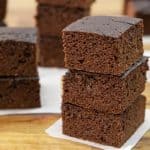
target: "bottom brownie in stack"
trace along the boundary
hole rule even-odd
[[[99,143],[106,144],[114,146],[119,147],[132,135],[141,124],[144,120],[145,108],[145,97],[141,96],[139,96],[134,103],[123,112],[120,114],[114,114],[104,113],[94,110],[86,109],[82,107],[78,107],[78,106],[67,103],[64,103],[62,107],[63,128],[63,133],[68,135],[86,140],[88,140]]]
[[[64,67],[64,56],[62,44],[61,38],[57,37],[43,36],[44,37],[39,37],[38,41],[39,55],[38,53],[39,57],[38,61],[41,66],[50,67],[48,66],[55,67]]]

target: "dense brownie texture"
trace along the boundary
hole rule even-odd
[[[104,113],[93,110],[90,110],[70,104],[66,103],[62,105],[62,109],[63,129],[63,133],[70,136],[87,140],[103,144],[111,145],[114,146],[119,147],[127,141],[128,139],[144,121],[145,107],[145,97],[141,96],[139,96],[135,102],[124,112],[118,115]]]
[[[0,0],[0,21],[4,21],[3,20],[6,14],[6,10],[7,0]]]
[[[4,27],[0,28],[0,76],[35,76],[37,75],[36,62],[36,32],[34,29],[30,28],[7,28]]]
[[[125,1],[125,6],[124,13],[129,16],[134,17],[142,18],[144,21],[144,33],[146,34],[150,34],[150,27],[149,29],[150,25],[150,1],[148,0],[129,0]]]
[[[31,77],[33,78],[27,77],[29,78],[11,77],[0,77],[0,109],[17,108],[31,108],[40,107],[40,99],[39,94],[40,96],[39,87],[39,79],[36,77]]]
[[[83,70],[89,72],[108,74],[119,75],[125,71],[136,61],[141,57],[142,57],[143,51],[142,34],[143,36],[143,22],[141,19],[126,17],[122,17],[100,16],[93,16],[89,17],[85,17],[73,23],[67,27],[63,31],[63,43],[65,55],[65,64],[66,68],[79,70]]]
[[[51,67],[64,67],[64,56],[62,44],[61,38],[57,37],[52,37],[48,36],[50,37],[40,37],[38,41],[39,52],[38,59],[39,57],[39,62],[40,66]]]
[[[82,8],[86,9],[90,7],[91,5],[95,0],[35,0],[39,3],[42,4],[46,4],[56,6],[61,6],[75,8],[75,7],[78,8]]]
[[[129,107],[139,95],[139,93],[142,93],[145,87],[146,73],[147,68],[148,70],[146,58],[144,58],[139,62],[138,62],[133,66],[126,72],[120,76],[107,75],[101,74],[97,74],[80,71],[72,70],[66,73],[66,74],[63,79],[63,102],[65,103],[69,103],[82,107],[89,109],[96,109],[94,110],[110,113],[118,114],[120,113]]]
[[[89,10],[85,10],[78,8],[73,8],[61,7],[57,7],[45,5],[38,5],[37,10],[38,13],[36,17],[38,30],[39,30],[39,34],[41,35],[61,36],[61,33],[62,29],[74,21],[83,17],[89,15]]]

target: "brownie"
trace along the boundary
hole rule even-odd
[[[36,62],[36,30],[31,28],[13,28],[1,27],[0,30],[0,76],[35,76],[37,75]]]
[[[37,2],[41,4],[45,4],[55,6],[72,7],[70,8],[82,8],[86,9],[90,7],[91,5],[95,0],[36,0]]]
[[[143,122],[144,121],[145,109],[145,97],[141,96],[139,96],[133,104],[123,112],[122,113],[117,115],[113,114],[104,113],[94,110],[85,109],[85,108],[74,105],[68,103],[64,103],[62,106],[63,131],[63,133],[70,136],[87,140],[102,144],[105,144],[117,147],[121,147],[130,137]]]
[[[73,23],[67,27],[63,30],[63,43],[65,55],[65,67],[70,69],[83,70],[89,72],[108,74],[119,75],[126,71],[131,65],[141,57],[142,57],[143,51],[142,34],[143,36],[143,21],[137,18],[123,17],[99,16],[89,16],[79,20]]]
[[[5,18],[6,12],[6,10],[7,0],[0,0],[0,21],[1,21]]]
[[[45,37],[40,36],[42,37],[39,37],[38,43],[39,53],[38,58],[39,58],[38,62],[39,60],[39,64],[40,66],[49,67],[64,67],[64,56],[62,44],[61,38],[57,37],[43,36]]]
[[[17,108],[31,108],[40,107],[40,98],[39,85],[39,81],[38,77],[0,77],[0,109]]]
[[[139,95],[139,93],[143,92],[145,87],[146,73],[147,68],[148,70],[147,62],[147,58],[144,57],[138,62],[136,64],[129,68],[130,69],[120,76],[106,75],[102,74],[98,74],[81,71],[73,70],[67,72],[63,79],[63,102],[72,104],[89,109],[93,109],[95,110],[104,112],[109,113],[119,114],[120,113],[129,107]]]
[[[88,15],[89,14],[89,10],[85,10],[78,8],[73,8],[61,7],[57,7],[46,5],[38,5],[37,10],[38,14],[37,12],[36,21],[38,29],[40,35],[47,36],[51,35],[52,36],[61,36],[61,33],[62,29],[74,21],[76,21],[78,19]]]
[[[124,13],[129,16],[134,17],[142,18],[144,21],[144,34],[150,34],[150,27],[149,29],[150,23],[150,1],[148,0],[129,0],[125,2],[125,6]]]

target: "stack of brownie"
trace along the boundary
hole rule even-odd
[[[0,26],[5,26],[4,19],[6,14],[6,10],[7,0],[0,0]]]
[[[1,27],[0,30],[0,109],[17,108],[31,108],[38,107],[40,106],[39,85],[39,81],[36,64],[36,33],[35,29],[29,28],[9,28]]]
[[[62,44],[61,37],[61,33],[62,29],[74,21],[90,14],[90,7],[94,0],[37,0],[38,4],[37,9],[37,14],[36,19],[38,30],[38,42],[39,54],[38,59],[39,57],[39,63],[41,66],[52,67],[64,67],[64,54],[62,50],[63,49]]]
[[[150,33],[150,1],[148,0],[125,0],[124,9],[124,14],[129,16],[134,17],[142,18],[144,21],[144,34],[149,35]]]
[[[145,109],[145,97],[141,95],[145,87],[147,64],[147,58],[143,57],[143,45],[142,41],[143,29],[143,23],[142,19],[124,17],[98,16],[86,17],[71,24],[63,30],[63,41],[65,56],[65,65],[69,70],[63,78],[63,98],[62,109],[63,129],[63,133],[67,135],[103,144],[119,147],[126,142],[129,138],[144,121]]]

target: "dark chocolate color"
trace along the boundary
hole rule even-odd
[[[3,21],[6,15],[7,1],[8,0],[0,0],[0,22]]]
[[[35,31],[34,29],[22,28],[6,28],[2,27],[4,28],[0,28],[0,76],[20,76],[37,76],[36,52],[36,40]]]
[[[145,97],[141,96],[139,96],[133,104],[123,112],[121,114],[117,115],[104,113],[93,110],[90,110],[70,104],[66,103],[63,104],[62,107],[63,131],[63,133],[70,136],[87,140],[102,144],[110,145],[112,146],[121,147],[130,137],[136,130],[144,121],[145,109]]]
[[[63,79],[63,103],[68,103],[76,105],[84,108],[91,109],[108,113],[111,113],[118,114],[127,109],[135,100],[135,99],[140,95],[138,94],[143,92],[145,87],[146,73],[147,69],[148,69],[147,64],[147,58],[142,58],[142,60],[141,60],[131,67],[130,68],[130,69],[120,76],[107,75],[90,73],[82,71],[72,70],[66,73],[66,74]]]
[[[133,63],[142,57],[143,53],[143,45],[142,41],[143,31],[143,22],[141,19],[125,17],[97,16],[93,16],[89,17],[86,17],[73,23],[67,27],[63,31],[63,44],[65,56],[65,67],[70,69],[83,70],[89,72],[108,74],[119,75],[126,71]]]
[[[40,107],[40,94],[39,90],[40,90],[39,84],[39,80],[38,77],[30,77],[26,78],[16,77],[0,77],[0,109],[19,108],[31,108]]]
[[[62,29],[74,21],[83,17],[89,15],[89,10],[84,10],[79,8],[75,8],[57,7],[45,5],[38,5],[37,10],[36,22],[38,29],[39,34],[45,36],[61,36],[61,33]]]
[[[39,64],[40,66],[49,67],[64,67],[64,56],[62,44],[61,38],[57,37],[44,36],[44,37],[42,36],[40,37],[39,38],[38,43],[39,53],[38,58],[39,58],[38,62],[39,60]]]

